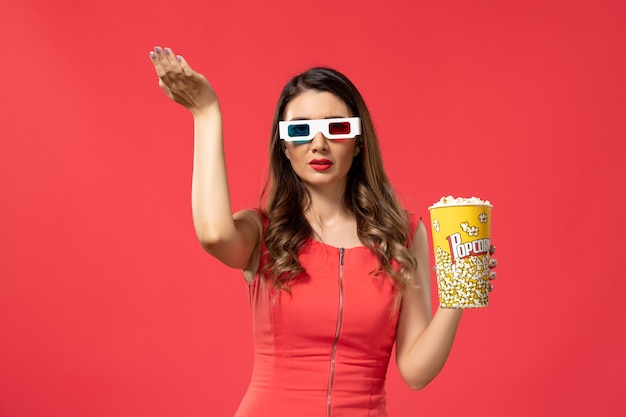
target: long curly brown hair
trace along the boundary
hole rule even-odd
[[[367,246],[378,259],[378,268],[371,274],[376,275],[383,272],[390,276],[400,295],[409,284],[416,268],[416,259],[407,247],[410,240],[410,221],[406,212],[401,206],[384,170],[377,137],[370,114],[360,93],[350,80],[338,71],[329,68],[315,67],[290,79],[282,91],[275,111],[271,136],[269,173],[262,195],[263,212],[267,219],[267,226],[264,235],[266,261],[262,273],[278,289],[289,289],[291,281],[305,271],[298,260],[298,254],[308,238],[313,237],[313,231],[304,214],[310,204],[310,196],[301,179],[297,176],[285,154],[278,133],[278,122],[283,119],[286,106],[297,95],[308,90],[332,93],[344,101],[355,117],[361,117],[362,131],[359,139],[360,151],[354,159],[348,174],[343,204],[356,218],[358,236],[363,245]]]

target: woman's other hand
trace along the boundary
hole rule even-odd
[[[497,260],[495,258],[491,257],[495,252],[496,248],[492,245],[491,244],[489,252],[490,256],[489,265],[490,270],[488,276],[488,277],[490,281],[494,280],[497,276],[497,272],[493,270],[498,264]],[[493,285],[489,283],[489,291],[493,291]]]
[[[219,106],[217,95],[205,77],[191,68],[183,57],[175,54],[170,48],[162,48],[157,46],[150,53],[150,58],[154,66],[159,79],[159,85],[168,96],[176,102],[182,105],[191,111],[194,116],[198,115],[209,110],[215,106]]]

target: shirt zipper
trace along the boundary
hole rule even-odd
[[[338,279],[339,285],[339,306],[337,326],[335,338],[332,346],[330,368],[330,373],[327,396],[327,417],[331,417],[331,396],[333,387],[335,367],[335,359],[338,341],[341,329],[343,310],[343,274],[344,252],[344,247],[340,248],[339,271],[339,275]]]

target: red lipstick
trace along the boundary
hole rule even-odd
[[[314,159],[309,162],[310,166],[314,169],[318,171],[324,171],[330,168],[333,164],[330,160],[326,159]]]

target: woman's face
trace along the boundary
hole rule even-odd
[[[356,139],[329,140],[319,131],[311,141],[301,143],[283,141],[285,155],[290,160],[292,168],[307,186],[314,187],[343,186],[346,181],[346,177],[354,158],[360,150],[356,143]],[[286,105],[284,113],[284,120],[288,121],[300,119],[320,119],[352,117],[353,116],[345,102],[332,93],[313,90],[306,90],[295,97]]]

